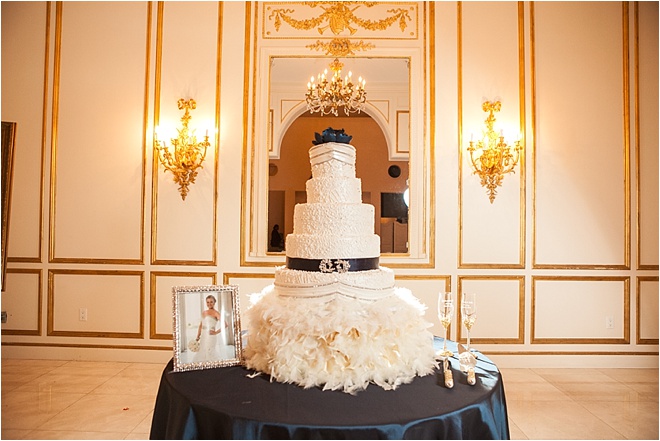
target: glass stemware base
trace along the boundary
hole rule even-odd
[[[436,357],[437,359],[440,358],[450,357],[454,355],[454,353],[445,347],[443,345],[443,349],[436,353]]]

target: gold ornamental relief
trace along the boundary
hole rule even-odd
[[[417,35],[418,3],[414,2],[348,2],[281,2],[266,3],[264,7],[264,38],[309,38],[314,35],[321,35],[326,37],[339,36],[361,36],[366,38],[391,39],[416,39]]]
[[[365,43],[362,39],[358,42],[353,42],[346,38],[335,38],[328,42],[323,42],[318,40],[313,44],[307,45],[304,47],[318,51],[324,51],[326,55],[337,57],[344,57],[350,55],[355,55],[355,51],[366,51],[375,48],[375,45],[369,43]]]

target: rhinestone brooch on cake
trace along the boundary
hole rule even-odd
[[[339,259],[333,261],[332,259],[324,259],[320,261],[319,267],[320,271],[324,273],[334,273],[332,272],[343,273],[348,272],[350,268],[350,264],[347,260],[343,260]]]

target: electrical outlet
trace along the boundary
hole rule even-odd
[[[79,321],[87,321],[87,308],[80,308],[79,311]]]
[[[606,330],[607,329],[613,329],[614,327],[614,320],[612,316],[606,316],[605,323]]]

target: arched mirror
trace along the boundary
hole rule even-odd
[[[381,237],[381,253],[408,253],[408,226],[409,212],[406,197],[409,181],[410,123],[410,71],[408,58],[351,58],[339,60],[344,64],[342,76],[347,75],[349,71],[366,79],[367,102],[362,112],[346,115],[341,109],[338,116],[310,112],[304,99],[308,78],[326,70],[333,58],[282,58],[271,59],[269,91],[270,127],[268,165],[268,223],[267,248],[269,253],[282,253],[286,247],[286,236],[293,232],[293,212],[295,204],[306,201],[305,183],[311,177],[308,152],[315,134],[329,127],[342,128],[353,137],[351,144],[357,148],[356,175],[362,180],[363,202],[375,206],[374,232]]]

